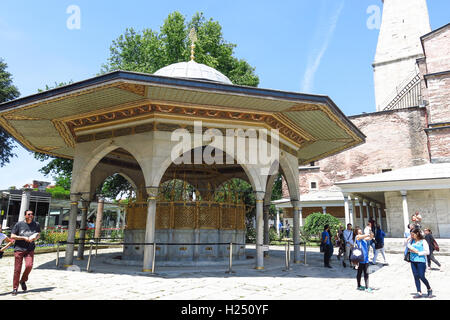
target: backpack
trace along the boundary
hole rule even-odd
[[[350,261],[355,264],[356,264],[360,263],[364,261],[364,256],[362,250],[357,245],[355,240],[355,243],[352,249],[351,248]]]

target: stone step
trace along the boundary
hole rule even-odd
[[[385,238],[385,248],[386,252],[391,253],[403,253],[405,249],[405,247],[404,243],[406,239],[402,238]],[[439,255],[443,255],[450,256],[450,239],[436,239],[437,242],[440,248],[440,252],[434,251],[434,255],[439,256]]]

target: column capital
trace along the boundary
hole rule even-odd
[[[363,199],[362,201],[363,205],[363,206],[367,206],[367,201]]]
[[[301,208],[301,202],[298,200],[291,200],[291,203],[295,211],[296,210],[300,210]]]
[[[148,195],[147,201],[148,200],[156,200],[157,195],[158,197],[159,187],[150,186],[146,186],[148,187],[145,187],[146,191]]]
[[[380,209],[381,208],[381,204],[377,203],[376,202],[376,207]]]
[[[405,190],[401,190],[400,192],[402,196],[406,196],[407,195],[407,191]]]
[[[72,202],[76,202],[80,201],[81,197],[82,194],[80,193],[71,193],[70,196],[70,201]]]
[[[254,191],[256,200],[257,202],[262,201],[264,201],[265,193],[265,191]]]
[[[370,202],[369,204],[372,208],[373,206],[374,208],[375,204],[374,202]]]

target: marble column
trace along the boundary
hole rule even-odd
[[[408,206],[407,197],[407,191],[400,191],[402,196],[402,200],[403,216],[404,230],[406,230],[408,228],[409,220]]]
[[[276,208],[277,215],[276,218],[276,231],[278,236],[280,235],[280,231],[279,227],[280,221],[280,209],[278,208]]]
[[[101,197],[99,197],[98,202],[97,213],[96,218],[95,229],[94,238],[100,238],[101,236],[101,231],[103,216],[104,203],[104,199]]]
[[[25,212],[30,209],[29,208],[30,201],[31,195],[31,189],[24,189],[22,193],[22,196],[21,201],[19,214],[18,221],[24,221],[25,217]],[[36,212],[34,212],[36,218]]]
[[[381,228],[384,229],[383,227],[382,220],[381,206],[380,204],[376,204],[378,211],[378,222]]]
[[[65,256],[65,263],[64,267],[69,267],[73,265],[74,251],[74,246],[76,231],[76,226],[78,211],[78,202],[81,198],[81,194],[70,194],[70,210],[68,230],[68,234],[66,251]]]
[[[370,204],[372,208],[372,210],[373,220],[377,220],[375,207],[376,207],[375,203],[373,202],[370,203]]]
[[[326,214],[327,213],[326,210],[327,207],[325,206],[322,207],[323,211],[323,214]]]
[[[263,270],[264,268],[263,243],[263,232],[264,234],[263,225],[263,205],[265,193],[264,191],[255,191],[256,205],[256,264],[255,269],[259,270]]]
[[[147,195],[148,193],[147,204],[148,204],[146,225],[145,236],[145,241],[146,245],[144,247],[143,272],[153,272],[153,266],[154,246],[152,245],[155,241],[155,234],[156,212],[156,206],[158,191],[158,187],[147,187]]]
[[[299,210],[299,217],[300,227],[303,227],[303,218],[302,209],[303,209],[300,205]]]
[[[353,196],[352,201],[352,208],[351,223],[354,228],[356,221],[356,208],[355,199]]]
[[[86,237],[87,219],[87,215],[89,206],[89,202],[86,200],[82,200],[81,216],[80,229],[80,242],[78,246],[77,256],[77,260],[83,260],[84,258],[84,249],[85,245],[84,242]]]
[[[363,205],[367,206],[366,207],[367,219],[368,222],[370,219],[370,214],[369,203],[368,203],[364,201],[363,200]]]
[[[349,222],[350,224],[350,218],[349,201],[349,195],[346,193],[344,193],[344,201],[345,219],[345,224],[346,226]]]
[[[264,232],[263,241],[264,245],[269,245],[269,213],[270,205],[264,205],[263,208],[263,212],[264,228]],[[264,254],[265,257],[268,256],[268,251],[265,251]]]
[[[364,228],[364,217],[362,206],[359,198],[357,198],[358,207],[359,211],[360,219],[360,228]]]
[[[291,200],[294,209],[293,214],[293,225],[294,223],[293,230],[294,254],[294,263],[299,263],[300,261],[300,225],[299,221],[300,211],[300,201],[296,200]]]

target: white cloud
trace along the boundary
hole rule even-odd
[[[325,36],[323,36],[323,41],[318,51],[314,52],[314,54],[310,55],[308,65],[303,78],[302,88],[301,92],[310,92],[313,88],[315,75],[321,63],[322,58],[327,50],[330,43],[334,34],[340,15],[344,7],[345,1],[342,1],[337,9],[332,16],[329,21],[329,27],[327,31]]]

